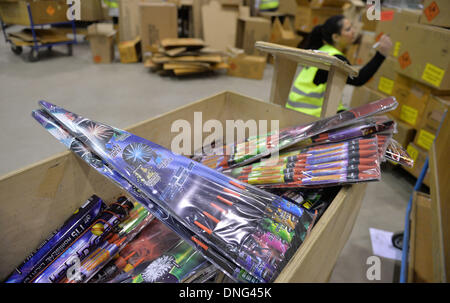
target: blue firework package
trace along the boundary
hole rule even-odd
[[[52,235],[42,242],[36,250],[25,259],[21,265],[17,267],[15,271],[6,279],[5,283],[25,283],[29,282],[39,274],[50,264],[69,246],[76,240],[76,238],[92,224],[96,218],[106,206],[100,198],[94,195],[93,195],[63,224],[61,228],[52,233]]]
[[[178,227],[181,236],[202,253],[204,257],[219,267],[230,277],[235,277],[245,270],[259,282],[269,282],[275,279],[304,240],[307,230],[311,225],[312,217],[301,208],[280,197],[222,174],[190,159],[173,153],[166,148],[122,130],[84,118],[50,103],[42,101],[38,102],[44,111],[33,112],[35,118],[44,112],[51,125],[67,132],[74,141],[95,156],[112,174],[103,174],[119,184],[126,184],[125,188],[134,196],[136,195],[148,202],[143,204],[159,219],[163,213],[171,217],[172,225]],[[51,132],[47,125],[37,120]],[[122,183],[114,179],[113,175],[120,179]]]

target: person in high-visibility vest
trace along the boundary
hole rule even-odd
[[[119,15],[119,7],[118,0],[103,0],[103,3],[108,7],[109,11],[109,15],[114,18],[117,18]]]
[[[279,0],[259,0],[259,5],[258,7],[259,11],[275,11],[278,9],[279,5]]]
[[[322,70],[315,67],[303,67],[294,81],[285,107],[297,111],[320,118],[327,83],[328,71]],[[344,54],[345,50],[356,41],[356,34],[351,22],[342,15],[337,15],[329,18],[323,25],[316,26],[301,45],[299,45],[300,48],[317,50],[325,52],[342,60],[348,64],[350,64]],[[383,35],[378,42],[377,50],[374,56],[366,65],[361,68],[357,77],[347,79],[347,84],[357,86],[362,86],[374,75],[385,59],[392,47],[392,43],[390,39],[387,35]],[[341,101],[337,111],[346,110]]]

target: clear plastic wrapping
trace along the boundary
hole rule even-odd
[[[337,143],[325,144],[280,154],[279,157],[264,159],[258,163],[229,170],[224,172],[231,176],[249,184],[256,185],[266,188],[275,187],[302,187],[322,185],[332,185],[379,180],[381,177],[377,136],[370,136],[372,137],[354,139]]]
[[[320,140],[319,134],[347,126],[367,117],[390,111],[396,108],[398,104],[394,97],[389,97],[350,110],[339,113],[334,116],[317,121],[304,125],[283,129],[278,132],[271,132],[263,136],[248,138],[245,142],[239,143],[230,143],[226,145],[216,147],[210,155],[196,156],[193,159],[209,167],[220,171],[244,165],[266,156],[276,151],[285,149],[304,140],[308,144],[306,140],[315,136]],[[350,136],[344,132],[342,135]],[[351,126],[347,131],[352,130]]]
[[[134,202],[134,207],[130,212],[128,218],[119,224],[111,233],[107,235],[103,241],[98,243],[96,248],[82,261],[77,269],[77,272],[70,275],[61,280],[60,283],[83,283],[88,281],[100,270],[121,250],[146,226],[155,218],[148,212],[148,210],[137,202]]]
[[[202,256],[176,234],[157,219],[150,223],[140,233],[119,252],[115,259],[111,261],[106,265],[94,276],[90,282],[101,283],[137,283],[182,282],[194,274],[197,269],[211,265]]]
[[[404,148],[394,139],[391,138],[388,143],[385,154],[386,159],[404,166],[407,167],[412,168],[414,165],[414,161]]]
[[[182,156],[175,154],[159,145],[119,129],[84,118],[47,102],[41,101],[40,105],[44,110],[53,124],[65,129],[106,167],[114,174],[103,174],[120,184],[124,184],[132,195],[144,200],[142,204],[148,208],[158,219],[158,210],[170,216],[172,221],[167,223],[176,227],[176,232],[200,251],[207,260],[218,266],[229,276],[235,278],[243,274],[249,274],[256,281],[269,282],[275,279],[302,243],[311,224],[313,218],[300,207],[280,197],[229,177]],[[118,182],[114,176],[122,179]]]

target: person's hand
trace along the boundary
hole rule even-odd
[[[377,50],[383,55],[386,57],[388,56],[392,48],[393,44],[391,39],[386,35],[382,35],[379,41],[379,45]]]

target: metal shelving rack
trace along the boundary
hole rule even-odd
[[[28,58],[30,62],[35,62],[39,60],[39,49],[44,48],[51,50],[53,46],[62,45],[67,45],[68,49],[68,54],[70,57],[73,53],[73,44],[77,44],[76,35],[76,29],[75,20],[63,22],[36,24],[34,23],[33,18],[29,2],[27,5],[28,15],[30,23],[30,27],[33,39],[31,42],[21,41],[13,41],[6,31],[7,27],[5,23],[0,19],[0,23],[4,38],[6,42],[11,44],[11,49],[15,55],[19,55],[23,53],[23,46],[30,47],[30,52]],[[43,28],[48,25],[52,26],[57,25],[68,25],[69,23],[72,27],[73,39],[69,40],[60,41],[49,43],[43,43],[39,41],[36,32],[37,26]],[[13,23],[8,25],[14,25]]]

